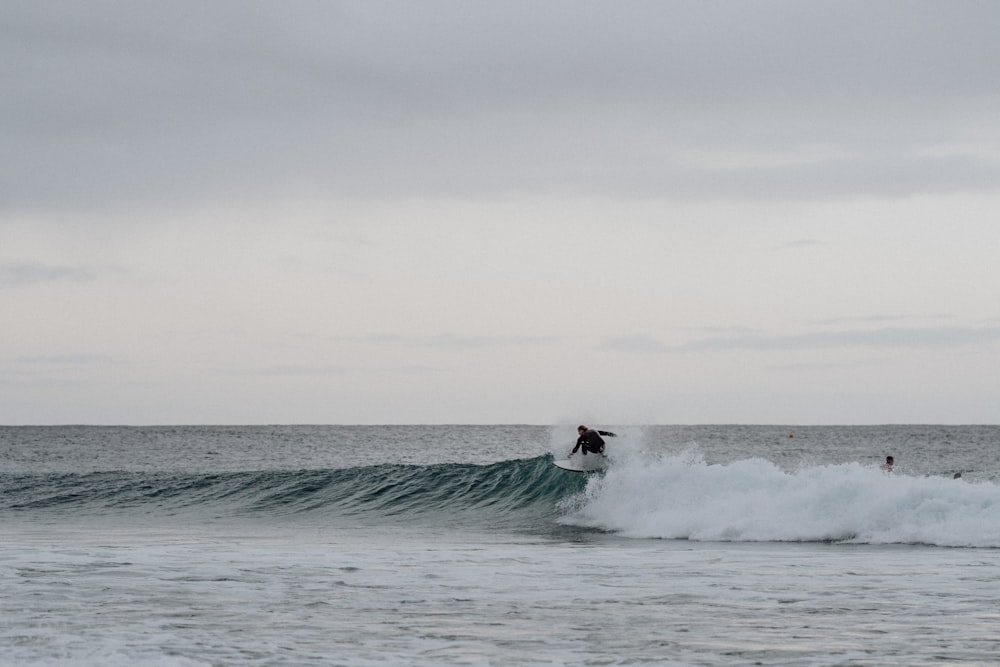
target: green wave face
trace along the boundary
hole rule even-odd
[[[380,465],[341,469],[290,471],[235,472],[207,474],[127,472],[107,472],[79,474],[0,475],[0,514],[57,514],[61,516],[143,515],[153,520],[158,516],[251,517],[276,520],[293,516],[308,517],[326,522],[376,524],[419,523],[531,530],[553,526],[560,513],[560,503],[585,489],[586,477],[567,473],[554,467],[550,455],[490,464]]]

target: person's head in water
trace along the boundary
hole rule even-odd
[[[882,471],[891,472],[893,469],[894,464],[894,460],[893,456],[887,456],[885,462],[881,467]]]
[[[584,433],[587,429],[588,428],[584,425],[579,425],[577,429],[579,434],[580,434]]]

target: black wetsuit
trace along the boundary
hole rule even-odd
[[[582,447],[582,451],[585,456],[588,452],[598,453],[603,453],[605,446],[605,441],[601,436],[603,432],[592,429],[587,429],[578,439],[576,445],[570,455],[577,453],[575,452]]]

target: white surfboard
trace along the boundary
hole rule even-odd
[[[596,472],[605,470],[607,466],[607,459],[604,455],[598,454],[588,454],[587,456],[575,455],[569,459],[559,460],[555,460],[553,463],[556,467],[573,472]]]

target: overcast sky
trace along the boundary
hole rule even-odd
[[[1000,2],[701,2],[433,2],[45,2],[4,0],[0,16],[0,424],[341,423],[998,423],[1000,387]]]

